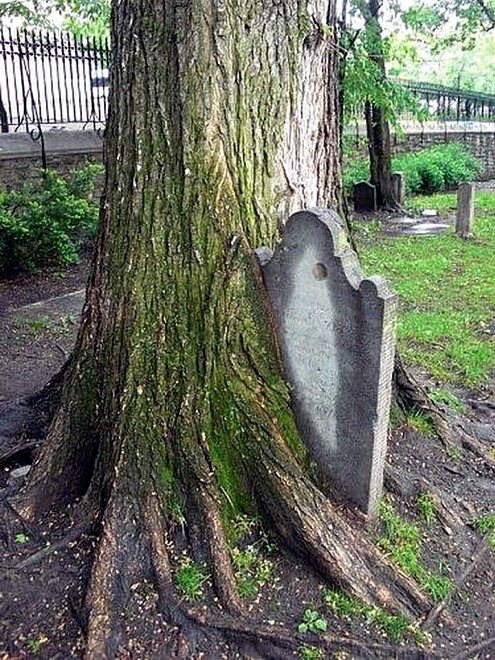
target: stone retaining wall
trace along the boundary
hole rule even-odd
[[[91,130],[80,131],[58,130],[44,133],[44,138],[47,166],[63,175],[73,169],[83,167],[90,162],[102,163],[103,157],[103,140],[97,133]],[[42,165],[41,140],[34,140],[26,133],[0,134],[0,189],[6,190],[20,187],[27,179],[32,180],[38,177]]]
[[[417,152],[430,146],[452,142],[458,142],[464,145],[479,161],[482,168],[478,176],[479,180],[483,181],[495,179],[495,132],[457,132],[439,131],[437,132],[409,133],[399,136],[392,136],[392,149],[393,155],[397,155],[409,152]]]

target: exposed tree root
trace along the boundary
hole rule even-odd
[[[211,461],[210,453],[203,434],[199,431],[199,443],[192,443],[189,439],[185,439],[175,448],[183,465],[184,477],[187,481],[188,511],[188,530],[189,539],[195,554],[201,556],[203,548],[206,552],[206,559],[211,568],[214,587],[225,608],[233,614],[242,614],[243,608],[237,590],[224,529],[220,514],[220,502],[214,470]]]
[[[291,548],[300,553],[318,569],[324,577],[350,594],[371,605],[378,605],[394,613],[400,613],[412,618],[420,616],[429,609],[429,601],[413,581],[387,562],[376,548],[364,535],[352,530],[328,500],[302,472],[278,435],[276,429],[272,429],[272,443],[253,443],[252,467],[256,472],[255,486],[264,509],[282,538]]]
[[[193,608],[185,607],[184,611],[191,620],[195,620],[198,624],[219,630],[237,640],[241,638],[257,643],[261,642],[268,643],[279,649],[296,650],[302,645],[308,642],[308,638],[300,634],[296,634],[282,626],[268,626],[246,618],[237,618],[222,614],[218,614],[211,612],[199,615]],[[388,658],[393,657],[413,658],[422,656],[422,652],[415,648],[403,647],[399,653],[396,647],[388,644],[372,643],[366,644],[356,639],[324,633],[318,636],[318,640],[311,640],[311,643],[325,651],[344,650],[357,653],[361,657],[375,658],[380,656]],[[435,656],[428,654],[430,658]]]
[[[450,601],[454,592],[460,589],[467,579],[474,571],[487,554],[489,552],[489,548],[486,539],[482,539],[477,548],[469,565],[460,575],[453,580],[452,590],[447,597],[438,602],[428,615],[422,626],[423,630],[429,631]]]
[[[421,412],[426,414],[433,425],[437,435],[445,447],[450,448],[458,446],[454,439],[449,421],[434,402],[429,398],[426,392],[407,370],[400,356],[396,353],[393,376],[395,399],[399,407],[404,413],[417,412]]]
[[[20,462],[23,466],[32,463],[34,451],[40,446],[41,442],[40,440],[30,440],[19,445],[6,452],[0,456],[0,470],[4,470],[14,464]]]
[[[436,515],[443,526],[446,532],[452,534],[453,530],[457,529],[465,525],[462,515],[461,508],[455,501],[451,495],[444,490],[439,489],[435,487],[430,483],[421,479],[422,490],[428,494],[428,496],[435,508]]]
[[[460,434],[462,447],[483,460],[485,464],[495,471],[495,458],[490,454],[486,445],[470,435],[460,426]]]
[[[129,500],[124,500],[119,493],[115,493],[108,502],[101,525],[100,540],[95,554],[85,600],[84,608],[87,613],[87,635],[86,658],[114,657],[119,646],[125,643],[124,632],[121,627],[121,609],[125,606],[132,583],[149,570],[150,548],[146,541],[145,527],[137,512]]]
[[[491,650],[495,649],[495,637],[492,637],[477,644],[466,651],[459,654],[454,657],[453,660],[471,660],[475,658],[479,657],[478,654],[486,649]]]
[[[8,568],[11,570],[19,570],[31,567],[54,552],[66,547],[68,543],[75,540],[90,529],[92,526],[92,521],[87,521],[80,525],[76,525],[72,530],[61,539],[35,552],[26,558],[20,561],[16,564]]]

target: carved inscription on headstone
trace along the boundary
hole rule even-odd
[[[375,515],[381,494],[394,355],[394,332],[397,297],[380,278],[363,279],[356,255],[348,246],[345,233],[338,215],[326,209],[314,209],[294,214],[289,218],[283,238],[271,258],[264,252],[259,254],[265,282],[277,319],[285,372],[292,394],[292,403],[299,430],[322,474],[338,486],[346,497],[356,503],[369,515]]]

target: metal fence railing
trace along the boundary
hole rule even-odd
[[[107,111],[107,96],[110,59],[110,49],[108,40],[79,38],[71,34],[42,31],[15,30],[8,27],[0,27],[0,124],[2,132],[22,130],[39,131],[48,126],[62,126],[82,128],[89,126],[95,128],[104,127]]]
[[[458,88],[410,80],[399,80],[399,82],[411,92],[419,102],[421,107],[434,119],[439,119],[443,121],[495,121],[495,95],[476,91],[458,89]]]

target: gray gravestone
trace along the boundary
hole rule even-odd
[[[394,337],[397,297],[379,277],[364,279],[355,253],[349,248],[344,230],[337,214],[325,208],[295,213],[289,218],[283,238],[272,257],[264,251],[258,253],[266,286],[274,309],[277,321],[286,377],[291,388],[293,408],[300,433],[323,476],[337,484],[345,496],[357,504],[370,516],[376,513],[382,489],[394,354]]]
[[[377,196],[376,187],[368,182],[363,181],[355,184],[354,187],[354,210],[358,212],[375,212],[377,209]]]
[[[460,183],[458,188],[457,201],[456,232],[459,235],[463,238],[468,238],[473,236],[474,213],[474,184],[466,183]]]
[[[395,199],[398,204],[403,205],[405,200],[405,181],[403,172],[392,172],[392,184],[393,194]]]

